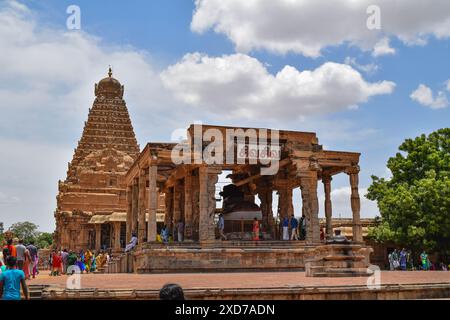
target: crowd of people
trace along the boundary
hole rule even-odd
[[[409,270],[419,270],[430,271],[428,270],[437,271],[437,270],[444,271],[448,271],[450,266],[443,262],[441,262],[437,265],[433,263],[426,251],[422,251],[418,256],[417,264],[414,260],[414,256],[410,250],[403,249],[401,250],[395,249],[388,254],[389,268],[391,271],[398,270],[404,271]]]
[[[34,241],[30,241],[26,246],[23,240],[16,240],[8,239],[2,250],[0,254],[0,260],[1,272],[6,271],[7,267],[7,260],[10,256],[14,257],[16,261],[17,269],[22,270],[24,274],[25,279],[30,280],[28,279],[34,278],[39,272],[38,265],[39,261],[38,248],[35,246]]]
[[[290,218],[286,217],[282,221],[280,226],[281,228],[281,240],[305,240],[306,234],[306,220],[303,214],[298,220],[293,214]],[[157,235],[156,241],[167,244],[171,242],[183,242],[184,238],[185,226],[183,220],[175,220],[172,229],[165,224]],[[252,240],[257,241],[262,239],[263,227],[260,221],[255,217],[252,223]],[[218,216],[216,227],[218,231],[219,238],[222,240],[227,240],[227,236],[224,231],[225,227],[224,215],[221,212]],[[135,234],[133,234],[131,240],[128,244],[125,251],[128,252],[137,245],[137,238]],[[322,228],[321,233],[321,239],[324,240],[324,231]]]
[[[39,260],[38,249],[32,241],[25,245],[23,240],[17,240],[8,239],[4,245],[0,253],[0,295],[3,300],[21,300],[20,290],[21,286],[22,288],[25,299],[29,299],[29,294],[26,280],[33,278],[39,273],[38,264]]]
[[[78,253],[74,251],[69,251],[66,249],[59,251],[55,250],[50,254],[48,263],[51,267],[51,271],[50,275],[55,276],[59,276],[63,274],[86,273],[95,272],[99,268],[103,267],[111,260],[111,254],[106,251],[101,251],[97,252],[89,250],[80,250]]]
[[[282,221],[282,240],[286,241],[289,240],[304,240],[306,236],[306,220],[304,214],[298,219],[293,215],[290,217],[284,217]]]

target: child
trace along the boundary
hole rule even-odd
[[[0,274],[0,295],[3,300],[21,300],[20,292],[20,288],[22,285],[23,294],[28,301],[29,297],[28,288],[25,281],[25,275],[23,271],[16,269],[16,264],[17,262],[15,257],[9,256],[6,260],[7,267],[9,268]]]

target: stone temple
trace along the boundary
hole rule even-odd
[[[55,242],[58,248],[77,250],[89,248],[97,250],[109,249],[117,253],[104,272],[179,272],[233,270],[306,270],[307,276],[368,276],[369,257],[373,250],[364,243],[360,216],[359,177],[359,153],[351,152],[324,150],[315,133],[310,132],[203,125],[191,125],[187,131],[187,139],[181,143],[160,143],[150,142],[140,151],[123,97],[124,87],[113,77],[110,69],[109,76],[94,87],[96,97],[64,182],[60,181],[57,199]],[[351,188],[352,238],[348,239],[333,230],[332,218],[331,181],[339,173],[347,176]],[[301,241],[282,241],[280,222],[294,215],[293,189],[300,189],[303,218],[305,222],[305,238]],[[320,229],[318,190],[319,182],[324,186],[325,231]],[[225,217],[225,240],[221,241],[217,233],[217,218],[221,212]],[[164,224],[172,231],[173,241],[164,244],[158,239]],[[135,233],[139,242],[131,252],[123,253],[123,249]],[[227,172],[232,183],[221,187],[218,182],[219,175]],[[260,222],[262,230],[249,238],[254,221]],[[265,174],[274,160],[277,170],[270,174]],[[274,196],[278,201],[278,209],[274,209]],[[180,220],[183,225],[181,233],[177,230]],[[210,161],[217,158],[227,161]],[[179,158],[174,158],[177,149]],[[217,205],[222,200],[222,209]]]
[[[75,250],[90,248],[95,248],[96,243],[111,243],[119,249],[125,241],[126,199],[124,176],[139,154],[139,149],[125,101],[123,100],[124,86],[113,77],[110,68],[108,76],[95,85],[95,99],[84,126],[82,136],[74,153],[72,161],[68,165],[67,178],[63,181],[59,181],[57,201],[57,207],[55,212],[56,224],[55,241],[59,247]]]

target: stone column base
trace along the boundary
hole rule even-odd
[[[308,250],[305,257],[305,266],[306,276],[313,277],[346,277],[369,276],[373,274],[373,271],[369,269],[370,263],[369,257],[373,250],[372,248],[359,244],[331,244],[314,247]]]

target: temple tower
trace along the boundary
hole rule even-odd
[[[126,238],[123,231],[126,215],[126,187],[122,179],[140,152],[126,105],[123,99],[124,87],[118,80],[112,77],[112,72],[110,67],[107,77],[95,85],[95,99],[83,129],[82,136],[74,153],[72,161],[68,165],[67,178],[63,181],[59,181],[59,192],[57,198],[55,243],[61,248],[73,249],[90,248],[97,249],[106,243],[108,247],[119,246],[121,242],[117,237]]]

